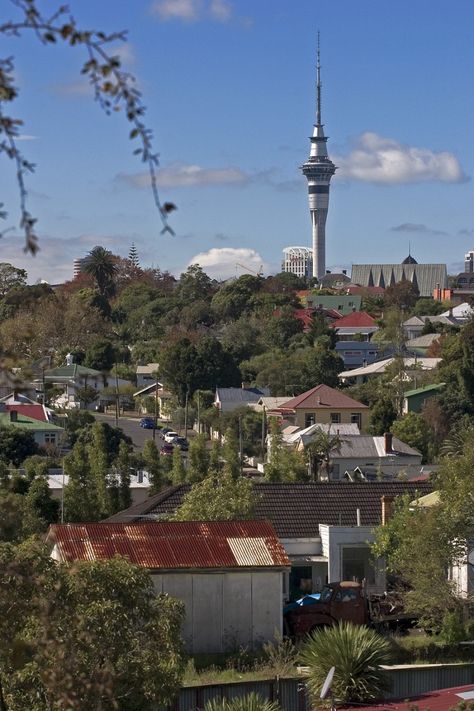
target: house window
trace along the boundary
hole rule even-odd
[[[290,593],[290,599],[295,600],[303,596],[312,592],[312,566],[295,566],[291,568],[289,581]]]
[[[341,422],[341,414],[337,412],[338,413],[331,413],[330,415],[332,425],[333,424],[337,424]]]
[[[343,580],[351,580],[361,582],[365,579],[368,584],[375,584],[375,570],[369,546],[364,546],[354,547],[344,546],[342,552],[342,568]]]
[[[316,413],[306,413],[305,416],[305,427],[308,427],[315,424],[316,420]]]
[[[359,429],[361,428],[361,414],[359,413],[351,413],[350,419],[351,423],[354,423],[358,425]]]
[[[56,433],[52,432],[45,432],[44,435],[44,440],[45,444],[55,444],[56,442]]]

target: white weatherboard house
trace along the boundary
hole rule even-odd
[[[282,634],[282,610],[284,575],[290,570],[290,562],[270,523],[263,521],[186,522],[147,522],[140,523],[57,524],[50,526],[47,538],[52,550],[51,557],[60,562],[108,559],[116,555],[125,555],[131,562],[149,570],[156,591],[182,600],[185,606],[185,619],[182,632],[189,653],[220,653],[239,646],[255,648],[265,641],[273,640],[276,632]]]

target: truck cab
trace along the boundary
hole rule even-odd
[[[340,621],[346,621],[358,625],[367,624],[369,620],[368,604],[359,582],[344,581],[327,584],[323,589],[319,598],[312,604],[293,606],[284,613],[285,631],[293,637],[299,637],[322,627],[337,625]]]

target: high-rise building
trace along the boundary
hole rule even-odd
[[[313,276],[319,279],[324,276],[326,263],[325,250],[325,228],[328,210],[330,181],[336,170],[335,166],[328,156],[327,147],[327,138],[324,134],[324,130],[321,118],[321,75],[319,37],[318,32],[317,67],[317,101],[316,120],[311,141],[310,155],[308,159],[300,168],[307,179],[309,204],[312,228]]]
[[[311,278],[313,273],[313,253],[311,249],[307,247],[291,246],[283,249],[283,254],[282,271],[292,273],[298,276],[298,277]]]
[[[86,257],[82,257],[84,258],[75,258],[73,264],[73,278],[75,278],[79,276],[79,274],[83,273],[86,261]]]
[[[474,251],[472,250],[465,254],[464,271],[466,273],[473,273],[474,271]]]

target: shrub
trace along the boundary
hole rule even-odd
[[[307,687],[314,701],[319,698],[321,688],[331,667],[336,667],[332,687],[334,697],[340,702],[367,702],[380,699],[389,686],[387,677],[379,665],[391,663],[392,653],[390,643],[373,630],[362,626],[355,626],[349,623],[342,623],[335,627],[325,628],[315,632],[308,637],[302,648],[300,655],[301,663],[309,668],[307,674]]]
[[[281,710],[277,703],[266,700],[254,692],[242,697],[238,697],[231,700],[223,699],[215,699],[208,701],[203,711],[281,711]]]
[[[463,640],[466,634],[460,610],[452,610],[446,612],[443,618],[440,634],[441,639],[448,644],[455,644]]]

